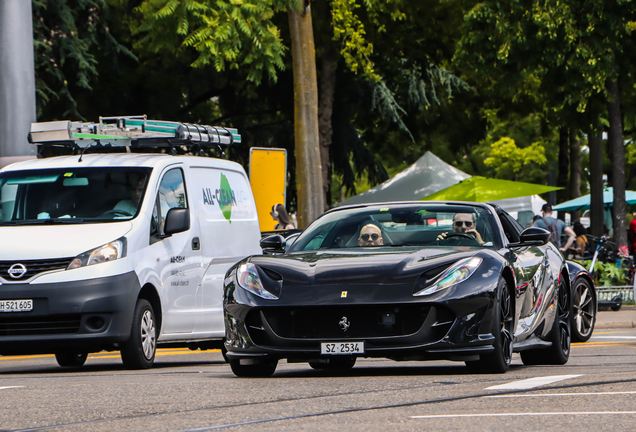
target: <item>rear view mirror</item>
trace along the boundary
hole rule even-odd
[[[63,181],[63,186],[67,187],[80,186],[88,186],[89,184],[88,178],[81,178],[74,177],[70,178],[64,178]]]
[[[190,219],[189,210],[186,208],[171,208],[168,212],[165,221],[165,227],[164,232],[166,236],[186,231],[190,229]]]

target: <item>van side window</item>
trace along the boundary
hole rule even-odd
[[[167,172],[162,179],[160,184],[158,193],[155,200],[151,224],[151,244],[161,239],[163,235],[163,228],[165,219],[169,210],[173,208],[187,208],[187,198],[182,169],[176,168]]]

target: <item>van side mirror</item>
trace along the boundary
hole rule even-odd
[[[190,229],[190,218],[189,209],[185,208],[171,208],[168,212],[165,219],[165,227],[164,232],[166,236],[186,231]]]
[[[260,246],[263,250],[264,253],[283,253],[285,250],[284,246],[286,241],[284,237],[280,235],[276,234],[263,238],[260,242]]]
[[[542,228],[536,227],[529,227],[523,231],[520,235],[520,242],[516,243],[512,243],[507,246],[511,248],[514,247],[539,246],[547,244],[549,240],[550,232]]]

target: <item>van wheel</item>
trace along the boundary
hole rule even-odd
[[[125,367],[131,369],[146,369],[151,367],[154,362],[156,350],[156,332],[154,311],[150,303],[144,299],[138,299],[133,316],[132,331],[129,339],[121,346],[121,357]]]
[[[83,352],[81,353],[68,351],[61,352],[55,353],[55,357],[57,362],[59,366],[64,367],[81,367],[86,361],[88,353]]]

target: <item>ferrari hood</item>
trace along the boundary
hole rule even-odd
[[[408,249],[376,248],[371,249],[321,250],[288,254],[277,256],[257,256],[250,259],[252,263],[281,275],[284,287],[296,286],[359,285],[386,285],[407,284],[411,287],[422,273],[436,269],[440,272],[458,260],[475,254],[475,248],[464,247],[458,248],[446,248],[436,247],[427,249],[417,248]]]

